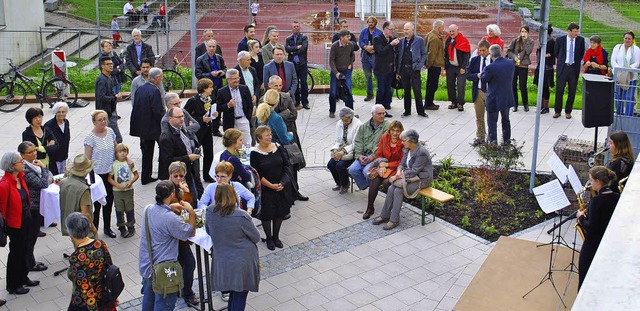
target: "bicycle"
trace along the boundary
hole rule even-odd
[[[156,61],[161,60],[161,68],[163,72],[163,84],[165,91],[169,92],[171,90],[175,92],[180,96],[182,96],[184,92],[186,85],[183,75],[175,69],[180,65],[184,59],[184,55],[181,62],[175,54],[172,60],[173,65],[165,66],[165,60],[168,55],[167,53],[164,58],[159,55],[155,55]],[[181,55],[183,54],[182,50],[178,51]]]
[[[117,54],[122,62],[122,69],[123,67],[122,75],[120,75],[121,80],[120,83],[121,85],[128,84],[130,85],[133,79],[132,77],[126,68],[126,57],[125,59],[126,48],[125,41],[116,41],[118,44],[118,50]],[[130,100],[131,96],[131,92],[126,95],[121,96],[118,100],[119,102],[126,101]]]
[[[312,69],[315,69],[320,70],[324,69],[324,66],[316,64],[311,64],[311,63],[307,65],[308,69],[307,76],[308,94],[311,94],[313,90],[315,85],[315,81],[313,76],[312,73]]]
[[[77,88],[73,83],[65,78],[55,77],[45,81],[45,74],[50,71],[52,67],[44,67],[39,69],[43,72],[41,83],[39,83],[21,73],[19,67],[13,64],[12,58],[6,58],[11,69],[5,74],[0,76],[0,111],[7,112],[11,112],[17,110],[25,103],[27,94],[25,86],[35,95],[36,99],[40,101],[40,107],[42,108],[45,101],[51,109],[56,102],[62,101],[66,102],[71,107],[76,104],[78,97]]]

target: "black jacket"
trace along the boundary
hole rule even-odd
[[[125,70],[126,70],[125,65],[123,61],[117,54],[112,52],[113,53],[107,54],[101,51],[100,57],[108,57],[112,60],[113,64],[113,70],[111,74],[112,77],[116,80],[115,82],[119,84],[123,81],[126,81]]]
[[[396,51],[396,47],[391,45],[390,42],[396,38],[391,37],[388,41],[384,35],[381,35],[374,37],[373,42],[376,57],[375,59],[373,71],[375,74],[382,75],[386,75],[394,72],[395,55]]]
[[[298,33],[295,42],[294,39],[294,34],[292,34],[286,38],[285,45],[285,49],[288,56],[288,61],[298,65],[303,65],[307,64],[308,37],[302,33]],[[296,63],[294,60],[294,55],[298,55],[299,62]],[[301,48],[297,48],[298,45],[301,45]]]
[[[104,110],[109,117],[116,111],[116,106],[117,100],[115,95],[113,91],[114,82],[112,76],[107,76],[101,73],[96,80],[95,87],[95,106],[97,110]]]
[[[52,160],[61,162],[67,160],[69,151],[70,136],[70,124],[68,120],[64,119],[65,128],[65,132],[63,133],[58,125],[55,117],[45,123],[44,126],[48,131],[48,132],[52,133],[56,141],[58,147],[56,151],[51,153],[50,156]],[[56,174],[63,173],[56,170]]]
[[[206,42],[203,42],[197,46],[195,50],[195,57],[196,59],[205,54],[206,52]],[[220,55],[221,56],[223,55],[221,49],[220,45],[216,45],[216,49],[215,53]]]
[[[216,100],[217,106],[217,111],[222,114],[222,121],[223,129],[233,128],[235,125],[235,118],[234,107],[228,107],[228,102],[232,99],[230,90],[229,86],[225,86],[218,91]],[[251,99],[251,95],[249,90],[247,86],[243,85],[238,86],[241,95],[243,107],[243,111],[246,118],[250,121],[253,111],[253,105]]]
[[[137,54],[135,47],[135,43],[132,41],[127,47],[125,55],[126,64],[127,68],[131,73],[132,79],[137,76],[135,72],[140,70],[140,63],[138,63],[138,59]],[[141,55],[140,59],[141,61],[146,58],[151,59],[149,60],[155,61],[155,56],[152,46],[141,41],[142,46],[141,51]]]
[[[158,140],[161,132],[161,121],[165,113],[165,109],[162,103],[160,91],[156,86],[150,83],[146,83],[137,89],[132,108],[130,123],[130,136],[139,137],[144,140]]]
[[[169,130],[161,133],[159,139],[159,158],[158,179],[168,179],[169,176],[168,171],[169,164],[175,161],[180,161],[186,164],[187,170],[185,178],[188,180],[193,180],[194,172],[194,166],[192,161],[190,161],[186,147],[182,140],[178,131],[169,124]],[[183,129],[194,145],[194,148],[201,147],[195,137],[185,129]]]
[[[203,118],[209,111],[205,110],[204,103],[200,97],[200,94],[196,94],[187,101],[184,108],[193,118],[197,120],[200,125],[200,129],[196,133],[196,137],[200,138],[207,134],[212,136],[212,122],[204,122]],[[211,104],[215,104],[215,93],[210,96],[212,100]]]
[[[209,57],[206,53],[196,59],[196,69],[195,74],[197,79],[207,78],[213,80],[214,77],[211,74],[212,69],[209,61]],[[224,62],[224,59],[219,54],[215,54],[216,60],[218,64],[219,69],[226,73],[227,68]],[[221,79],[225,79],[224,73],[222,76],[216,77]],[[215,82],[213,87],[216,88]]]

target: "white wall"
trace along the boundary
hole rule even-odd
[[[42,0],[0,0],[0,13],[4,18],[4,27],[0,32],[0,54],[2,57],[0,60],[0,72],[3,73],[9,70],[5,58],[12,58],[15,64],[21,64],[41,52],[40,36],[38,32],[39,28],[45,26],[44,13],[44,6]]]

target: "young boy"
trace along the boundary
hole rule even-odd
[[[122,237],[129,238],[135,234],[134,191],[132,185],[138,180],[139,176],[137,169],[130,166],[127,160],[129,149],[126,144],[120,143],[115,147],[116,155],[116,159],[112,165],[112,170],[108,177],[108,181],[113,187],[113,198],[116,211],[117,225]],[[127,218],[126,227],[124,217],[125,213]]]
[[[119,27],[117,19],[118,17],[117,15],[113,15],[112,18],[111,26],[111,30],[113,41],[113,47],[117,47],[118,45],[118,41],[120,40],[121,36],[119,31]]]

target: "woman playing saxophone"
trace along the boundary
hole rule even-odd
[[[597,193],[589,202],[588,212],[584,210],[577,211],[576,217],[586,232],[584,241],[580,252],[579,263],[579,281],[578,290],[580,289],[595,254],[616,206],[620,195],[612,191],[611,185],[614,185],[616,178],[616,174],[611,170],[603,166],[595,166],[589,170],[591,189]]]

